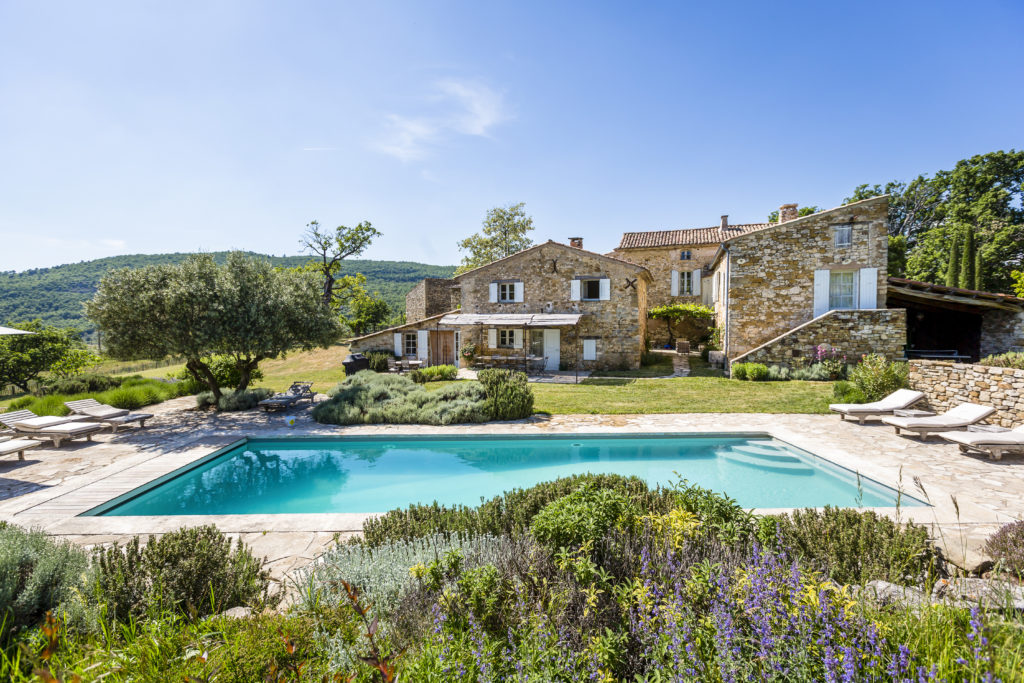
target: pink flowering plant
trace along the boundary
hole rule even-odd
[[[837,348],[822,344],[816,346],[812,355],[814,364],[819,364],[824,370],[828,376],[828,380],[838,380],[844,378],[846,374],[847,362],[846,356]]]

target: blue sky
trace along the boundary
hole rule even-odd
[[[369,220],[384,233],[367,257],[456,264],[456,241],[477,230],[488,207],[523,200],[536,222],[536,240],[582,235],[587,248],[610,251],[623,231],[714,225],[724,213],[735,223],[760,221],[782,202],[836,206],[858,183],[912,178],[974,154],[1024,146],[1024,92],[1019,86],[1024,2],[620,2],[67,2],[0,0],[0,270],[20,270],[117,254],[242,248],[277,254],[298,253],[298,237],[310,219],[331,226]]]

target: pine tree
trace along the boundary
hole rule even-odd
[[[954,238],[951,240],[948,264],[945,280],[946,287],[957,287],[960,273],[960,246],[959,241]]]
[[[973,224],[966,229],[964,236],[964,242],[961,257],[961,268],[959,282],[959,287],[966,289],[976,289],[975,268],[975,260],[976,256],[975,247],[975,236]]]

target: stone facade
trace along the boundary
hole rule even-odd
[[[729,239],[725,242],[714,266],[710,287],[716,310],[716,325],[723,330],[726,355],[733,359],[815,318],[815,271],[848,271],[854,273],[855,308],[866,299],[863,288],[871,286],[858,279],[866,273],[874,273],[874,304],[863,308],[885,308],[887,256],[887,197],[877,197],[830,210],[791,220]],[[850,228],[849,246],[838,246],[837,230]]]
[[[877,309],[873,310],[834,310],[792,330],[740,356],[733,358],[731,362],[749,362],[790,366],[807,362],[817,345],[825,345],[839,349],[851,363],[865,354],[881,354],[890,359],[902,358],[906,341],[906,309]]]
[[[1024,311],[987,310],[982,316],[980,343],[980,357],[1012,351],[1024,351]]]
[[[647,292],[647,296],[650,308],[672,303],[704,303],[710,306],[710,294],[704,294],[704,286],[711,281],[703,276],[704,270],[713,260],[718,248],[718,243],[710,245],[698,245],[663,247],[647,249],[618,249],[612,252],[613,256],[623,259],[644,267],[651,273],[652,279]],[[671,285],[673,270],[681,273],[685,271],[693,273],[692,278],[698,274],[692,271],[699,270],[702,278],[700,294],[680,294],[673,297]],[[668,343],[669,339],[666,321],[648,319],[648,342],[654,346],[659,347]],[[690,260],[683,260],[679,257],[684,249],[690,253]]]
[[[580,369],[639,368],[647,330],[647,292],[650,276],[646,269],[619,259],[550,241],[454,277],[461,292],[461,313],[478,314],[578,313],[583,315],[577,326],[560,328],[560,356],[563,367],[572,368],[578,357]],[[573,279],[609,279],[608,300],[571,300]],[[478,355],[516,355],[522,351],[488,347],[487,326],[469,326],[463,332],[463,343],[476,343]],[[490,284],[516,282],[522,283],[522,301],[503,303],[490,301]],[[596,340],[596,360],[582,360],[582,346],[585,339]]]
[[[411,291],[406,295],[406,321],[413,322],[458,308],[457,301],[453,301],[453,295],[456,291],[453,287],[453,280],[445,278],[426,278],[415,285]]]
[[[1011,428],[1024,424],[1024,370],[983,366],[975,364],[961,364],[944,361],[912,360],[909,364],[909,383],[911,388],[925,393],[928,406],[937,412],[944,412],[961,403],[970,402],[995,407],[998,412],[985,422]]]

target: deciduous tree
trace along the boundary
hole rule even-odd
[[[76,330],[61,329],[50,326],[45,326],[39,320],[14,324],[10,327],[33,332],[25,335],[0,335],[0,386],[11,384],[26,392],[30,391],[31,382],[38,381],[41,375],[56,368],[61,369],[61,363],[65,358],[73,366],[80,350],[88,353]]]
[[[300,241],[305,251],[314,257],[307,267],[320,275],[322,279],[322,300],[326,304],[337,309],[340,305],[339,298],[343,296],[344,289],[351,285],[350,276],[338,277],[341,261],[347,258],[363,253],[381,233],[373,227],[370,222],[364,221],[353,227],[339,226],[332,232],[321,228],[317,221],[312,221]]]
[[[525,215],[525,202],[501,207],[496,207],[489,210],[483,224],[483,230],[457,243],[460,250],[466,252],[455,273],[460,273],[482,266],[530,247],[533,243],[528,234],[534,229],[532,217]]]

